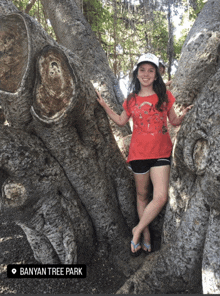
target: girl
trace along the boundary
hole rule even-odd
[[[133,119],[133,132],[127,162],[129,162],[134,175],[137,195],[137,209],[140,221],[136,227],[132,229],[133,238],[131,242],[131,255],[138,256],[142,250],[147,253],[151,252],[151,242],[149,229],[149,225],[162,209],[167,202],[170,168],[170,159],[172,148],[172,144],[167,127],[167,116],[172,125],[176,126],[180,125],[186,113],[193,106],[190,106],[183,110],[182,116],[177,117],[173,105],[175,99],[169,90],[168,92],[159,72],[159,61],[155,55],[149,53],[141,56],[133,73],[133,79],[131,85],[132,92],[128,97],[123,104],[124,110],[120,115],[116,114],[104,101],[100,94],[97,92],[98,97],[97,99],[111,119],[120,126],[125,125],[131,116]],[[148,204],[148,190],[151,180],[153,187],[153,200]],[[143,232],[143,241],[141,246],[140,242],[140,237]]]

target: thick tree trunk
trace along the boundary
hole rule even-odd
[[[1,0],[0,3],[0,15],[3,15],[15,12],[19,12],[15,5],[10,1],[6,0]]]
[[[208,80],[217,70],[219,66],[220,44],[220,31],[219,27],[220,17],[220,6],[218,0],[209,0],[200,13],[188,35],[183,46],[178,68],[173,81],[173,87],[172,91],[180,104],[192,104],[197,97]]]
[[[83,12],[83,0],[75,0],[75,2],[82,12]]]
[[[88,262],[95,251],[94,242],[98,242],[97,250],[110,257],[127,275],[135,270],[143,258],[131,260],[128,253],[130,245],[129,231],[136,222],[135,191],[132,177],[114,139],[106,114],[96,100],[96,94],[92,84],[85,74],[79,56],[54,42],[33,19],[24,14],[16,12],[10,2],[0,1],[0,26],[1,44],[0,92],[2,107],[10,126],[0,126],[0,183],[1,187],[0,206],[5,215],[20,225],[26,234],[37,260],[46,263],[61,263]],[[174,90],[179,102],[183,104],[194,101],[194,107],[186,117],[178,134],[174,151],[170,182],[170,199],[166,209],[163,233],[163,244],[161,250],[152,254],[145,259],[142,267],[125,284],[117,293],[156,293],[201,292],[201,282],[205,293],[219,293],[219,264],[218,255],[219,229],[220,154],[219,106],[220,102],[219,34],[216,30],[217,25],[213,23],[213,30],[208,25],[208,34],[204,27],[201,39],[197,39],[200,31],[200,23],[198,19],[198,35],[194,29],[189,42],[184,46],[179,67],[183,74],[174,79]],[[203,11],[210,11],[210,6],[215,7],[217,1],[208,1]],[[193,96],[186,100],[185,95],[193,92]]]
[[[74,0],[41,0],[41,1],[54,29],[58,42],[78,55],[83,65],[85,75],[100,92],[102,92],[103,97],[116,112],[120,114],[123,109],[121,105],[124,99],[117,80],[113,73],[109,67],[106,54],[102,48],[90,26],[84,17],[82,12],[76,4]],[[116,140],[131,133],[128,123],[125,127],[117,127],[111,120],[111,124]]]
[[[204,250],[202,267],[202,271],[203,293],[206,294],[219,294],[220,292],[219,285],[220,287],[220,279],[219,272],[220,266],[219,262],[220,254],[219,246],[220,242],[220,238],[219,227],[220,223],[219,219],[220,215],[220,210],[211,210],[210,217],[207,232],[206,240]]]
[[[85,207],[87,213],[73,218],[76,223],[70,227],[63,226],[64,235],[55,234],[55,229],[60,227],[56,222],[59,216],[59,224],[67,225],[62,215],[69,210],[67,205],[59,206],[61,192],[54,189],[52,184],[47,181],[48,190],[56,191],[57,204],[49,195],[47,202],[48,206],[47,218],[49,227],[43,229],[47,238],[42,237],[35,229],[41,228],[40,217],[33,220],[30,228],[28,218],[17,222],[25,232],[38,260],[42,262],[57,262],[58,258],[62,262],[76,262],[79,248],[83,252],[93,243],[92,225],[95,232],[95,239],[99,244],[97,248],[99,252],[110,258],[127,274],[139,265],[140,260],[130,260],[129,251],[130,239],[130,230],[137,221],[137,216],[135,202],[135,190],[133,178],[117,145],[111,130],[106,114],[96,99],[96,94],[92,84],[84,75],[83,67],[77,56],[51,39],[31,17],[21,13],[15,13],[1,17],[2,51],[1,61],[4,66],[0,69],[3,79],[10,73],[14,74],[1,82],[1,94],[3,110],[10,125],[9,132],[15,128],[18,134],[22,133],[21,128],[27,132],[27,137],[35,137],[54,158],[54,162],[64,170],[66,177],[76,195]],[[78,238],[73,237],[79,222],[83,224],[88,222],[87,235],[82,234],[82,240],[88,240],[84,248],[78,247]],[[61,243],[66,244],[65,238],[72,235],[69,246],[74,245],[73,251],[67,246],[64,254],[60,254],[61,250]],[[35,251],[35,246],[42,241],[42,250]],[[55,250],[46,252],[50,242]],[[18,148],[23,145],[15,138],[14,140]],[[86,258],[91,257],[94,249],[94,245]],[[17,215],[16,208],[11,208],[12,212]],[[39,206],[38,217],[43,209]],[[4,168],[4,162],[0,162],[0,166]],[[0,202],[4,205],[4,196]],[[12,179],[10,170],[6,169]],[[59,182],[65,187],[63,181]],[[30,191],[28,198],[32,196]],[[40,169],[44,170],[43,164]],[[13,145],[9,140],[9,145]],[[12,155],[12,160],[16,161]],[[72,201],[75,204],[74,197]]]
[[[219,284],[220,280],[219,273],[219,253],[218,249],[219,241],[219,218],[220,204],[219,200],[220,184],[220,153],[219,149],[220,145],[219,111],[220,105],[220,72],[219,57],[220,33],[215,31],[219,23],[219,1],[208,1],[189,34],[188,40],[183,48],[182,55],[174,82],[174,90],[179,103],[183,104],[193,102],[195,106],[186,116],[178,133],[174,149],[170,180],[169,199],[165,215],[163,233],[163,243],[160,251],[147,257],[142,267],[124,285],[117,293],[136,293],[140,294],[169,293],[181,293],[187,291],[193,293],[201,293],[202,289],[204,293],[220,293]],[[207,20],[207,30],[204,22],[201,30],[201,18]],[[218,23],[210,23],[216,20],[216,11],[218,11]],[[211,8],[217,10],[210,13]],[[192,94],[191,98],[185,94]]]
[[[71,73],[66,73],[65,64],[65,56],[54,47],[46,47],[40,54],[37,63],[37,74],[32,112],[34,120],[33,125],[34,129],[44,142],[47,147],[63,167],[66,172],[69,179],[76,190],[78,192],[91,215],[93,222],[96,226],[97,234],[101,243],[107,235],[110,245],[114,247],[114,242],[115,238],[121,236],[122,242],[127,236],[125,220],[132,227],[135,215],[134,194],[131,194],[132,179],[121,154],[117,148],[109,127],[107,119],[103,111],[96,101],[94,90],[88,85],[86,91],[80,83],[80,78],[77,79],[77,72],[74,73],[75,77],[71,77]],[[46,95],[51,92],[54,93],[54,103],[51,99],[51,94],[47,99]],[[59,102],[65,106],[56,105],[57,98],[59,98]],[[63,115],[68,109],[72,108],[65,117]],[[127,185],[128,187],[124,193],[123,187]],[[120,214],[120,204],[124,217]],[[72,85],[72,89],[66,85],[65,83]],[[71,103],[71,97],[74,93],[74,99]],[[64,80],[65,82],[62,90],[62,84]],[[63,76],[58,74],[63,72]]]
[[[0,207],[6,219],[9,219],[22,227],[32,248],[35,258],[42,263],[76,263],[78,260],[88,262],[91,258],[95,251],[94,238],[94,232],[92,222],[88,215],[77,194],[68,180],[63,170],[57,162],[44,146],[42,142],[35,136],[11,127],[2,126],[0,129],[0,168],[1,174],[0,183],[2,191],[0,198]]]
[[[171,12],[172,5],[169,0],[168,5],[168,11],[167,15],[168,21],[168,27],[169,37],[167,47],[168,63],[168,80],[171,80],[171,69],[173,61],[173,56],[174,52],[173,45],[173,27],[172,10]]]

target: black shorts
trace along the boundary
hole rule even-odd
[[[139,160],[129,161],[130,167],[132,169],[133,173],[138,174],[143,174],[147,173],[150,169],[151,167],[160,166],[170,165],[171,161],[171,157],[166,158],[153,159]]]

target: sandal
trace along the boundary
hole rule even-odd
[[[141,247],[138,251],[134,252],[133,252],[130,250],[131,255],[135,257],[137,257],[141,254],[142,250],[142,249]],[[134,250],[136,250],[139,245],[140,247],[140,243],[137,243],[135,246],[135,244],[132,240],[131,243],[134,247]]]
[[[148,245],[145,243],[142,244],[145,246],[147,250],[144,250],[142,247],[143,252],[147,255],[151,253],[152,251],[151,244]],[[150,251],[149,252],[149,250],[150,250]]]

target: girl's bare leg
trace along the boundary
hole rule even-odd
[[[150,179],[150,172],[145,173],[147,174],[134,174],[135,182],[136,186],[137,198],[137,208],[139,219],[141,220],[144,211],[146,207],[149,202],[148,195],[149,195]],[[143,231],[145,243],[150,244],[151,240],[150,241],[150,236],[149,227],[147,226]],[[146,249],[145,247],[142,248]]]
[[[133,230],[133,241],[136,245],[139,242],[141,234],[144,230],[157,216],[160,212],[165,204],[166,204],[168,196],[169,177],[170,171],[170,165],[165,165],[167,166],[153,167],[150,170],[150,176],[153,186],[153,200],[148,204],[144,210],[141,218],[138,224]],[[148,237],[149,239],[148,234],[143,234],[147,236],[146,237],[144,236],[145,243],[147,243]]]

